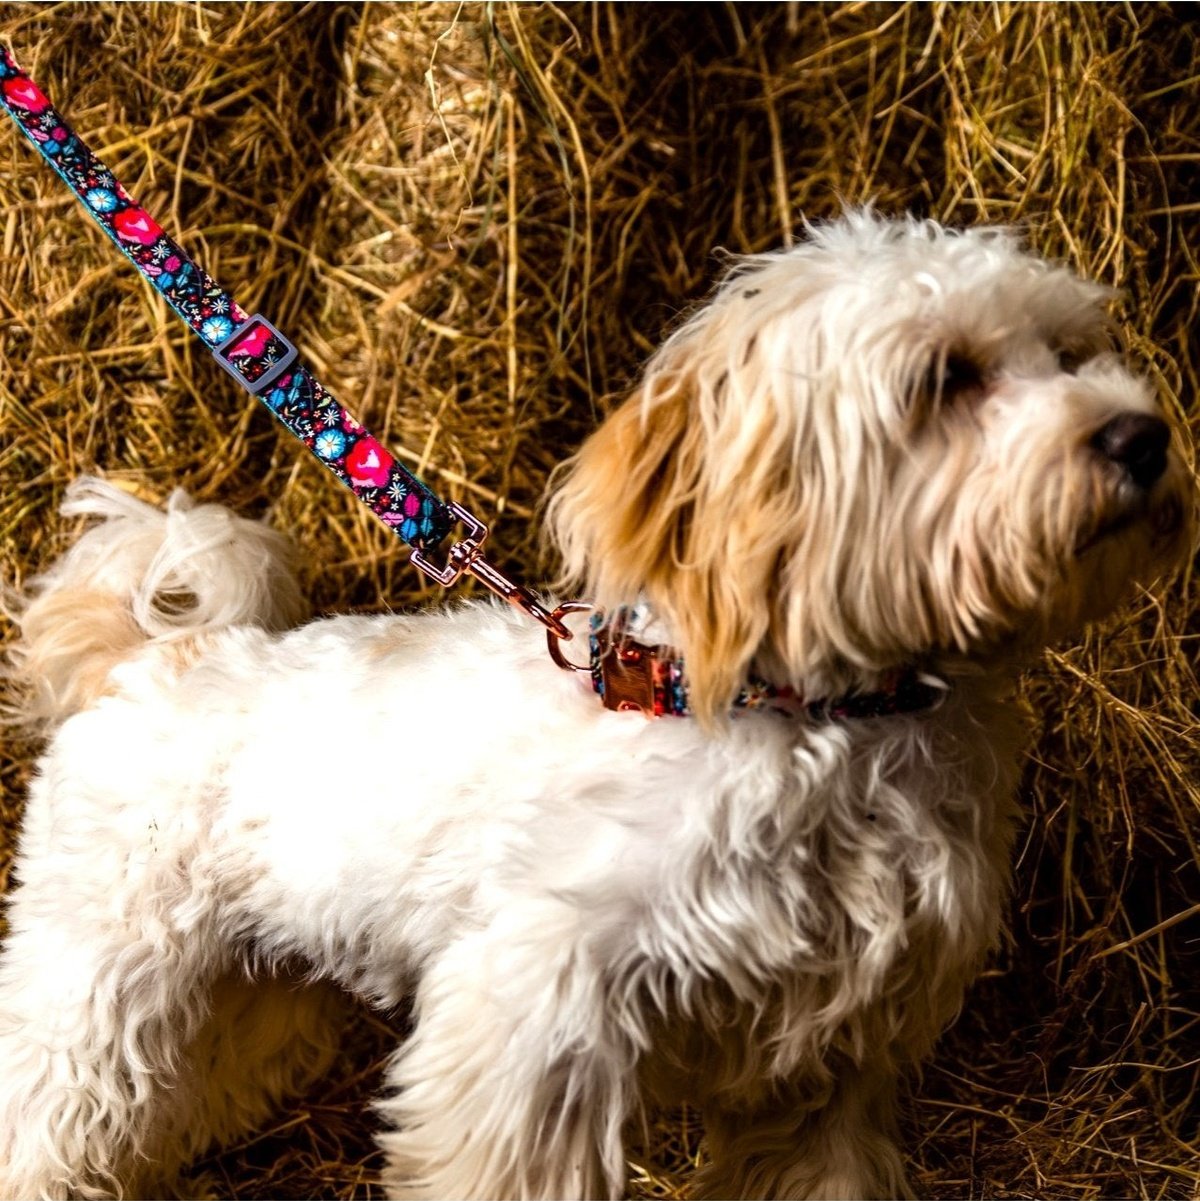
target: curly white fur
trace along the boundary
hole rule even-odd
[[[1020,661],[1174,561],[1187,540],[1190,491],[1174,450],[1155,479],[1139,481],[1097,440],[1116,418],[1157,412],[1147,386],[1097,349],[1104,291],[1029,256],[1003,231],[960,233],[857,214],[815,232],[796,250],[746,260],[652,360],[641,384],[570,465],[551,509],[569,575],[607,606],[647,599],[688,662],[699,721],[612,713],[547,659],[540,630],[515,612],[480,603],[425,616],[337,617],[278,634],[299,604],[279,541],[257,525],[175,500],[166,516],[93,481],[75,504],[105,517],[45,579],[25,613],[23,662],[61,721],[31,791],[0,981],[0,1194],[14,1197],[158,1193],[205,1145],[234,1137],[327,1063],[340,1017],[334,997],[263,981],[295,968],[386,1006],[414,997],[416,1031],[394,1056],[383,1101],[385,1182],[392,1197],[618,1196],[624,1181],[623,1131],[644,1105],[689,1098],[703,1107],[712,1159],[698,1186],[714,1196],[870,1197],[907,1191],[890,1108],[897,1073],[928,1052],[998,931],[1014,821],[1021,720],[1009,697]],[[730,695],[751,668],[812,695],[875,686],[886,669],[914,664],[943,673],[952,688],[937,712],[836,723],[724,712]],[[185,593],[159,627],[162,593]]]

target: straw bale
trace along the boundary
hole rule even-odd
[[[550,469],[573,449],[681,312],[705,293],[723,250],[771,248],[850,200],[962,222],[1014,222],[1037,248],[1119,288],[1118,331],[1172,407],[1195,424],[1200,48],[1183,4],[425,5],[100,3],[0,6],[0,34],[134,194],[239,296],[292,333],[326,384],[435,487],[495,521],[496,558],[536,579],[553,567],[538,560],[537,508]],[[1200,888],[1195,651],[1198,605],[1188,576],[1041,661],[1023,685],[1043,724],[1021,788],[1030,817],[1018,857],[1008,940],[904,1103],[914,1185],[932,1197],[1200,1196]],[[272,519],[295,534],[305,556],[305,581],[319,610],[376,609],[433,601],[391,539],[210,362],[13,131],[0,132],[0,578],[19,582],[42,568],[71,535],[54,513],[69,480],[96,469],[153,499],[178,486]],[[338,1070],[259,1137],[204,1164],[218,1194],[243,1197],[378,1196],[370,1117],[362,1110],[405,1017],[361,1012]],[[679,1196],[702,1145],[697,1117],[686,1111],[657,1119],[632,1170],[634,1196]],[[35,746],[9,737],[0,767],[0,884],[4,883]]]

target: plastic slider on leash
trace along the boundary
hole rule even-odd
[[[448,588],[468,574],[478,579],[487,589],[545,626],[553,660],[570,669],[557,644],[574,636],[561,618],[581,605],[575,603],[548,610],[529,589],[498,570],[482,555],[489,527],[461,505],[443,501],[406,469],[332,396],[301,362],[296,346],[263,316],[245,312],[130,195],[109,169],[91,151],[5,47],[0,47],[0,102],[27,138],[77,197],[92,218],[201,341],[224,370],[257,399],[392,532],[414,549],[410,561],[427,577]],[[427,558],[460,522],[467,535],[452,544],[441,567]]]

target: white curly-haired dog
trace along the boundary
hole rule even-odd
[[[586,682],[553,666],[538,625],[489,602],[421,616],[337,616],[293,629],[303,610],[282,535],[176,493],[163,513],[95,480],[78,485],[65,512],[103,517],[36,585],[19,618],[31,709],[55,727],[30,794],[0,975],[0,1192],[7,1198],[160,1194],[193,1156],[252,1127],[331,1060],[339,1019],[336,984],[384,1007],[413,997],[415,1030],[394,1056],[382,1102],[385,1186],[393,1197],[584,1197],[620,1195],[626,1164],[621,1135],[646,1105],[688,1099],[702,1106],[711,1157],[699,1187],[720,1197],[887,1197],[907,1192],[891,1109],[898,1072],[927,1053],[997,936],[1010,858],[1023,721],[1012,696],[1020,665],[1172,564],[1189,541],[1192,488],[1149,387],[1103,347],[1107,290],[1024,252],[1010,233],[856,214],[811,231],[803,245],[737,262],[713,297],[652,358],[642,380],[565,471],[549,510],[570,582],[609,613],[640,605],[655,640],[682,653],[693,715],[653,720],[603,707]],[[849,694],[889,694],[895,674],[920,672],[938,703],[878,716],[833,713]],[[750,677],[796,690],[805,705],[732,712],[731,701]]]

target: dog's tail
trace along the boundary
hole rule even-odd
[[[259,522],[242,519],[217,504],[197,505],[183,490],[175,490],[162,511],[101,480],[85,476],[69,487],[62,514],[100,518],[45,574],[31,581],[24,595],[7,594],[5,607],[19,631],[8,674],[19,684],[19,710],[8,715],[31,723],[56,723],[87,706],[102,693],[111,669],[149,643],[181,640],[234,625],[256,625],[272,629],[285,629],[305,617],[306,609],[293,568],[293,550],[288,538]]]

